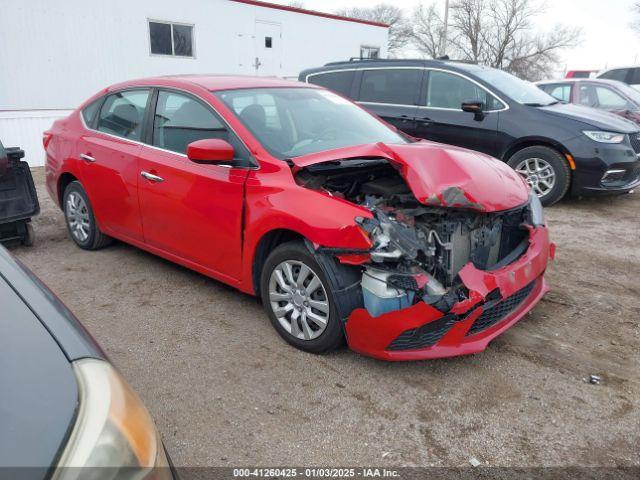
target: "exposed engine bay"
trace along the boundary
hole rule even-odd
[[[324,191],[331,195],[364,207],[372,212],[373,218],[356,218],[356,222],[369,234],[374,246],[366,252],[340,249],[323,249],[324,253],[337,255],[367,253],[371,260],[362,266],[362,288],[365,307],[373,317],[423,301],[445,313],[456,303],[467,298],[468,292],[457,275],[469,261],[479,270],[493,270],[513,262],[527,250],[529,236],[527,226],[532,224],[530,210],[526,205],[507,211],[487,213],[462,207],[426,205],[418,201],[399,172],[386,159],[365,158],[353,160],[340,160],[312,165],[296,173],[296,181],[307,188]]]

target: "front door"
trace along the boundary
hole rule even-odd
[[[255,36],[254,40],[255,50],[255,58],[253,64],[256,75],[265,76],[275,76],[280,75],[282,69],[281,60],[282,49],[281,28],[281,24],[260,21],[256,21],[255,26]]]
[[[162,90],[158,92],[153,125],[152,143],[156,148],[143,146],[140,155],[140,201],[145,242],[149,245],[188,262],[193,266],[200,266],[212,271],[227,279],[236,279],[240,277],[242,220],[244,185],[248,172],[245,168],[232,168],[228,165],[196,164],[186,157],[187,144],[197,140],[207,138],[221,138],[229,141],[230,133],[209,106],[187,94]],[[238,145],[231,142],[236,148],[236,153],[240,154]]]
[[[435,70],[428,71],[426,92],[417,113],[416,120],[418,137],[442,143],[459,146],[496,156],[499,111],[505,108],[504,104],[478,85],[463,77],[452,73]],[[461,104],[468,101],[481,101],[484,105],[484,111],[482,115],[461,111]]]
[[[374,69],[362,71],[359,93],[357,99],[360,104],[368,110],[400,130],[412,136],[416,135],[416,123],[415,118],[423,74],[425,70],[416,68],[390,68],[388,69]]]
[[[97,118],[95,129],[86,129],[76,144],[76,151],[81,161],[81,181],[90,201],[100,228],[107,233],[124,239],[143,240],[142,228],[138,198],[138,184],[139,172],[138,157],[141,147],[140,143],[143,133],[143,121],[150,95],[148,89],[136,89],[112,94],[105,99]]]

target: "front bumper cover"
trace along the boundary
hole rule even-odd
[[[449,312],[444,313],[422,301],[407,308],[372,317],[367,310],[360,308],[353,311],[347,320],[346,327],[347,340],[350,348],[359,353],[376,358],[393,361],[414,360],[449,357],[476,353],[484,350],[491,340],[510,327],[531,310],[549,289],[543,277],[549,259],[554,257],[555,245],[550,243],[547,227],[530,228],[529,248],[521,257],[509,265],[493,271],[480,271],[469,262],[458,274],[469,291],[468,298],[455,304]],[[442,333],[433,344],[425,347],[400,350],[392,344],[402,335],[423,329],[434,321]],[[484,311],[500,306],[501,302],[506,302],[511,298],[517,298],[518,303],[496,321],[486,323],[486,327],[472,330],[472,326],[482,315]],[[527,295],[521,299],[516,297],[521,292]]]

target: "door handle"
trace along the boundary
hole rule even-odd
[[[79,155],[81,159],[89,163],[93,163],[95,162],[95,158],[87,154],[81,154]]]
[[[153,182],[158,183],[162,182],[165,180],[163,178],[153,174],[145,171],[141,171],[141,176]]]
[[[428,117],[417,118],[417,122],[424,125],[428,125],[432,123],[432,120]]]

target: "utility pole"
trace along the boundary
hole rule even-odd
[[[444,18],[443,33],[441,41],[440,52],[440,56],[446,55],[447,43],[447,32],[448,22],[449,4],[449,0],[445,0],[445,7]]]

